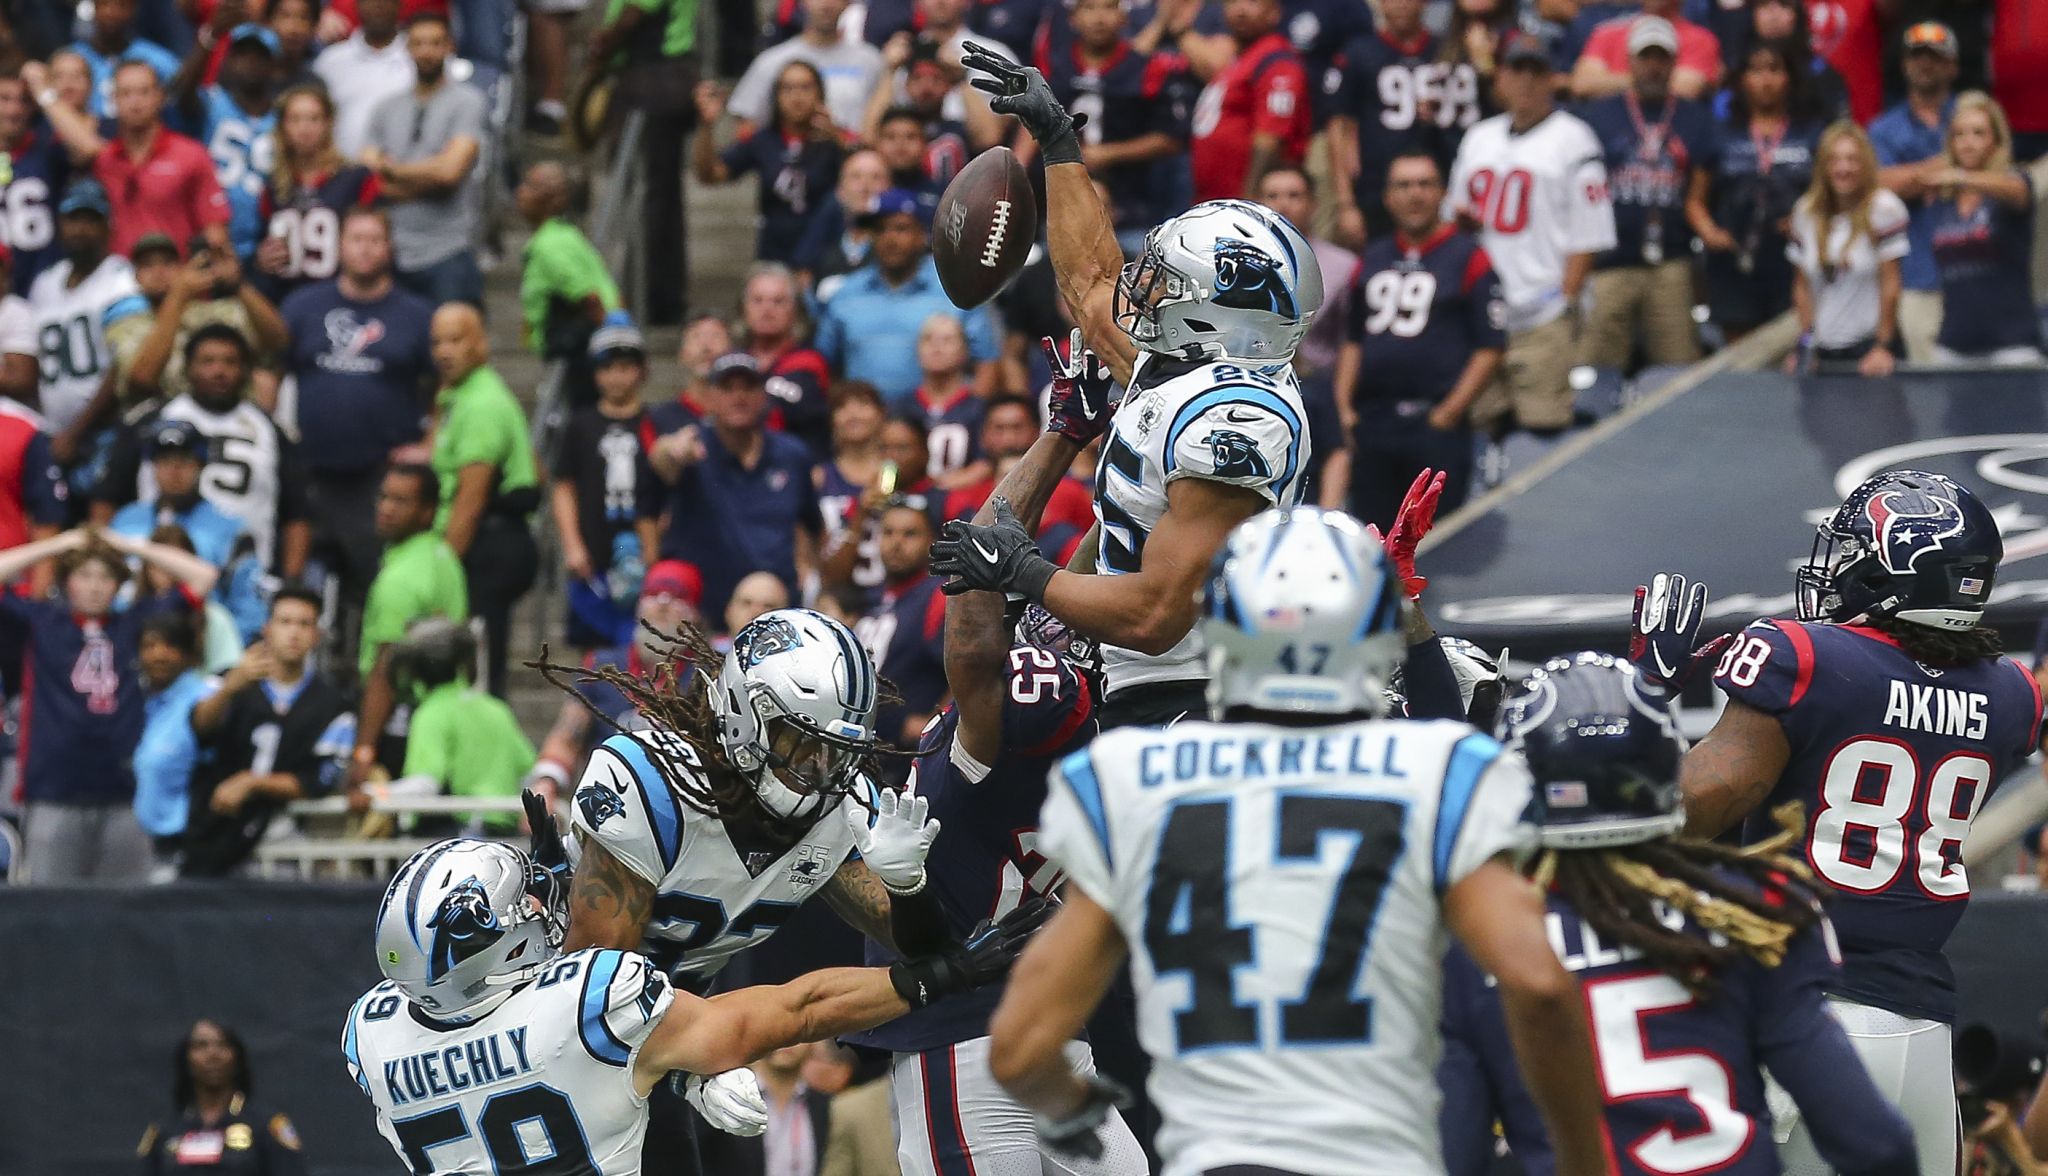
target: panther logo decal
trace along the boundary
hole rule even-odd
[[[1214,255],[1216,278],[1215,303],[1220,306],[1249,310],[1269,312],[1288,320],[1298,317],[1294,297],[1276,259],[1250,242],[1225,237],[1216,243]]]
[[[503,930],[480,879],[471,877],[449,892],[426,925],[435,933],[428,952],[429,982],[437,981],[462,962],[483,950],[498,939]]]
[[[601,784],[593,782],[576,792],[576,803],[590,829],[594,831],[600,828],[604,821],[614,816],[623,816],[626,810],[621,796]]]
[[[1880,560],[1887,570],[1894,573],[1910,572],[1921,555],[1940,549],[1942,540],[1959,534],[1965,526],[1962,511],[1954,501],[1915,491],[1891,490],[1874,495],[1865,505],[1864,512],[1871,525]]]
[[[786,619],[772,617],[758,620],[745,627],[734,641],[733,651],[742,669],[751,668],[773,655],[801,647],[804,643],[802,635],[795,625]]]
[[[1224,429],[1218,429],[1209,433],[1202,441],[1211,447],[1216,476],[1220,478],[1248,478],[1267,480],[1271,478],[1270,465],[1251,438],[1241,433]]]

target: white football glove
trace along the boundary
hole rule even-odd
[[[768,1121],[765,1099],[756,1077],[748,1068],[738,1068],[713,1076],[690,1074],[685,1089],[686,1100],[712,1126],[727,1133],[745,1138],[764,1134]]]
[[[940,829],[940,821],[928,818],[929,801],[908,788],[901,793],[879,788],[874,800],[874,818],[871,826],[866,812],[856,804],[843,805],[844,816],[852,833],[856,849],[872,873],[892,892],[906,895],[921,892],[925,883],[925,859]]]

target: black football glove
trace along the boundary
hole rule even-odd
[[[1703,646],[1696,646],[1704,618],[1709,589],[1703,584],[1689,584],[1684,575],[1657,573],[1649,585],[1635,589],[1628,658],[1645,680],[1675,695],[1702,669],[1715,661],[1732,636],[1724,634]]]
[[[1059,163],[1081,163],[1081,154],[1076,132],[1086,124],[1087,115],[1071,115],[1057,100],[1042,74],[1036,68],[1021,66],[970,41],[965,43],[960,61],[965,68],[990,76],[973,78],[970,84],[990,95],[989,105],[996,113],[1016,116],[1038,143],[1047,166]]]
[[[529,856],[535,863],[559,878],[566,880],[569,872],[569,859],[563,839],[545,797],[530,789],[523,789],[520,795],[530,830]]]
[[[892,964],[889,977],[898,994],[914,1009],[924,1008],[945,996],[990,984],[1005,978],[1031,935],[1048,919],[1058,903],[1043,897],[1028,899],[999,921],[984,920],[961,942],[949,944],[933,955]]]
[[[1105,362],[1084,346],[1081,329],[1076,328],[1071,332],[1067,359],[1061,360],[1053,338],[1042,338],[1041,346],[1053,375],[1049,405],[1047,430],[1084,447],[1108,430],[1115,409],[1110,398],[1115,383]]]
[[[1040,1141],[1055,1153],[1087,1160],[1099,1160],[1105,1151],[1098,1130],[1112,1110],[1127,1107],[1131,1101],[1131,1093],[1119,1083],[1099,1073],[1083,1075],[1088,1087],[1087,1099],[1073,1112],[1058,1119],[1034,1116],[1037,1135]]]
[[[1032,537],[1016,517],[1006,497],[994,498],[994,522],[985,525],[955,520],[946,522],[930,550],[930,570],[934,575],[954,577],[941,585],[945,594],[956,595],[975,590],[1011,592],[1042,605],[1044,592],[1057,567],[1039,552]]]

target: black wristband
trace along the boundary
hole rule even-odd
[[[1059,569],[1053,562],[1035,554],[1019,567],[1014,577],[1016,590],[1032,603],[1043,605],[1045,593],[1050,580]]]
[[[1060,134],[1041,144],[1041,152],[1044,164],[1048,166],[1066,163],[1082,163],[1082,157],[1080,145],[1073,125],[1071,121]]]
[[[947,966],[942,957],[931,956],[909,961],[898,961],[890,966],[889,975],[892,986],[900,997],[914,1010],[924,1008],[961,988],[958,972]]]

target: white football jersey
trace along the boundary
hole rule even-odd
[[[734,955],[771,935],[803,902],[818,893],[853,852],[853,837],[837,807],[825,813],[799,843],[787,849],[737,847],[722,821],[691,806],[668,782],[649,747],[667,747],[669,770],[682,771],[698,761],[693,750],[674,734],[651,731],[609,737],[593,751],[576,790],[572,826],[602,845],[636,875],[657,888],[642,950],[678,980],[707,981]]]
[[[1520,821],[1531,792],[1528,771],[1489,737],[1455,721],[1371,721],[1321,727],[1183,722],[1165,730],[1130,728],[1108,732],[1057,765],[1039,828],[1039,849],[1114,918],[1129,947],[1141,1041],[1154,1062],[1148,1087],[1164,1118],[1158,1140],[1166,1176],[1183,1176],[1240,1163],[1314,1176],[1443,1172],[1437,1126],[1443,892],[1499,853],[1526,853],[1534,833]]]
[[[1561,282],[1567,256],[1606,251],[1617,244],[1602,148],[1596,136],[1582,120],[1560,109],[1522,133],[1512,132],[1510,115],[1502,114],[1480,121],[1465,134],[1452,169],[1446,201],[1446,217],[1464,216],[1479,225],[1482,243],[1500,280],[1507,307],[1507,330],[1516,332],[1542,325],[1566,313]]]
[[[201,495],[223,512],[241,521],[254,543],[258,560],[264,568],[273,568],[285,443],[281,430],[270,416],[255,404],[244,400],[223,414],[204,408],[188,393],[172,400],[160,411],[160,419],[187,421],[208,438],[210,454],[200,480]],[[138,499],[152,501],[157,493],[152,463],[145,461],[138,467]]]
[[[1130,388],[1119,405],[1098,461],[1094,500],[1101,537],[1094,571],[1108,576],[1138,571],[1146,542],[1167,508],[1167,487],[1179,477],[1197,477],[1254,489],[1273,505],[1293,506],[1303,497],[1310,451],[1307,416],[1291,364],[1252,367],[1226,360],[1188,366],[1142,352]],[[1130,686],[1205,677],[1200,638],[1192,631],[1166,654],[1154,656],[1107,644],[1103,646],[1107,691],[1112,693]]]
[[[74,287],[66,285],[74,267],[69,260],[60,260],[35,278],[28,295],[36,335],[40,370],[39,383],[42,411],[53,431],[63,431],[74,422],[94,396],[113,361],[103,333],[109,311],[130,297],[141,298],[128,259],[111,255]]]
[[[586,949],[551,961],[538,976],[491,1012],[467,1023],[438,1023],[421,1015],[395,984],[386,981],[364,994],[349,1011],[341,1042],[349,1072],[374,1105],[378,1129],[414,1173],[492,1176],[501,1172],[539,1170],[637,1176],[647,1122],[646,1101],[632,1086],[635,1054],[671,1007],[674,995],[666,977],[643,956],[609,949]]]

